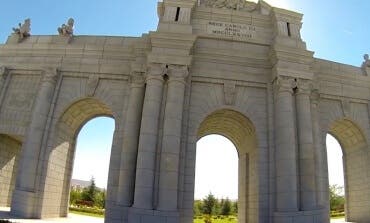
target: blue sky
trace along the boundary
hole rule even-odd
[[[58,27],[71,17],[75,19],[75,35],[139,36],[143,33],[155,30],[158,22],[157,13],[157,0],[137,0],[133,1],[123,0],[76,0],[53,1],[49,0],[7,0],[2,2],[0,17],[0,43],[5,42],[13,27],[16,27],[19,22],[23,22],[25,18],[31,18],[32,23],[31,30],[32,35],[56,35]],[[370,21],[368,14],[370,10],[370,1],[362,0],[342,1],[328,0],[324,1],[314,0],[267,0],[271,5],[297,11],[304,13],[302,35],[307,44],[309,50],[314,51],[316,57],[353,65],[360,66],[363,60],[363,54],[370,53],[369,29]],[[104,187],[107,179],[100,179],[103,174],[107,175],[108,169],[109,153],[114,126],[114,120],[104,118],[87,124],[81,131],[77,146],[75,171],[80,172],[88,180],[93,174],[97,179],[98,186]],[[93,161],[92,165],[97,167],[96,163],[107,168],[103,171],[83,168],[88,160]],[[229,148],[228,142],[224,142],[221,147]],[[94,151],[97,156],[87,158]],[[104,152],[109,151],[104,155],[97,150]],[[106,144],[100,145],[105,140]],[[200,145],[197,150],[201,151]],[[88,131],[91,135],[86,135]]]
[[[76,1],[72,0],[55,1],[47,0],[36,0],[32,1],[20,0],[7,0],[2,2],[2,11],[0,15],[0,42],[5,42],[7,36],[11,33],[11,29],[28,17],[32,19],[32,35],[46,35],[57,34],[57,27],[66,22],[69,17],[73,17],[75,21],[75,35],[111,35],[138,36],[151,30],[155,30],[157,25],[157,0],[137,0],[133,1],[123,0],[80,0]],[[361,66],[363,54],[370,53],[370,44],[369,40],[370,32],[369,26],[370,20],[368,13],[370,9],[370,2],[365,0],[340,1],[330,0],[321,1],[317,0],[267,0],[273,5],[297,11],[304,14],[302,34],[304,39],[307,43],[309,50],[315,51],[315,56],[321,58],[354,65]]]

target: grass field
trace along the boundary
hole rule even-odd
[[[68,212],[75,214],[87,216],[93,217],[97,217],[104,218],[104,215],[95,213],[91,213],[85,212],[75,210],[71,210]]]
[[[225,217],[221,216],[217,218],[218,217],[214,216],[212,218],[212,223],[237,223],[237,218],[234,216]],[[205,223],[204,218],[200,217],[196,217],[193,222],[194,223]]]

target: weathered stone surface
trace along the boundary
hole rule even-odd
[[[369,59],[367,55],[361,68],[314,58],[300,35],[302,14],[272,7],[262,1],[255,3],[236,0],[169,0],[158,3],[159,24],[157,31],[137,37],[72,36],[73,20],[60,28],[59,36],[30,36],[27,25],[18,29],[0,49],[0,205],[11,205],[11,214],[28,218],[61,217],[67,215],[69,186],[72,170],[76,136],[81,126],[90,119],[98,115],[112,116],[116,122],[110,162],[106,208],[106,223],[142,223],[165,222],[192,223],[196,143],[199,138],[210,134],[220,134],[229,138],[237,148],[239,156],[239,223],[270,223],[329,223],[328,180],[325,139],[327,133],[334,135],[341,143],[344,154],[347,204],[346,208],[348,221],[363,223],[370,221],[369,152],[370,133],[369,106],[370,92]]]

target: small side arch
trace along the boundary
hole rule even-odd
[[[43,188],[43,195],[41,199],[41,206],[42,208],[41,217],[66,217],[68,213],[70,184],[72,173],[76,142],[78,134],[83,125],[90,120],[98,116],[105,116],[114,118],[117,129],[117,121],[111,109],[104,103],[94,98],[84,98],[73,103],[65,109],[61,116],[56,120],[55,127],[48,144],[44,162],[45,170],[41,185]]]
[[[327,132],[336,138],[342,147],[343,157],[343,165],[345,188],[346,203],[345,207],[346,215],[346,221],[353,222],[367,222],[370,218],[370,213],[368,209],[370,205],[370,192],[368,174],[369,159],[368,154],[368,143],[362,129],[353,121],[347,118],[342,118],[336,120],[330,124]]]

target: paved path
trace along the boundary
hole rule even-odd
[[[3,219],[10,220],[17,223],[61,223],[59,222],[68,223],[104,223],[104,218],[91,217],[87,216],[79,215],[71,213],[69,214],[68,218],[64,218],[46,219],[41,220],[29,219],[18,219],[10,218],[9,213],[9,208],[1,208],[0,206],[0,219]],[[331,223],[345,223],[345,219],[334,219],[336,220],[331,220]]]
[[[104,223],[104,218],[92,217],[70,213],[67,218],[61,218],[45,219],[41,220],[31,219],[19,219],[11,218],[9,215],[9,208],[0,208],[0,219],[11,220],[12,222],[19,223],[62,223],[60,222],[67,223]]]

